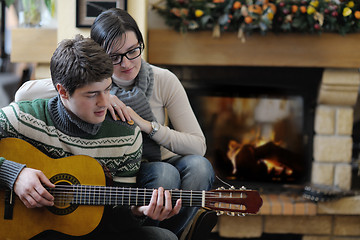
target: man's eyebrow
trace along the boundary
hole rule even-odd
[[[86,93],[86,94],[90,94],[100,92],[102,91],[89,91],[87,92]],[[108,87],[104,89],[107,90],[111,89],[112,85],[112,83],[110,83]]]
[[[112,85],[112,81],[107,88],[105,90],[111,89]]]

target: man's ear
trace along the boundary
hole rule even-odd
[[[66,89],[59,83],[57,83],[56,86],[58,92],[61,97],[61,98],[66,99],[70,98],[69,97],[69,95]]]

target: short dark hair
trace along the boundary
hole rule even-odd
[[[112,8],[107,10],[106,10],[99,14],[92,25],[90,34],[91,38],[99,44],[105,49],[107,53],[111,53],[111,49],[117,42],[118,38],[123,36],[126,31],[133,31],[137,38],[139,43],[143,48],[145,47],[143,37],[136,22],[128,12],[124,10],[117,8]]]
[[[113,73],[113,68],[112,61],[109,56],[100,45],[90,38],[85,38],[81,35],[76,35],[74,39],[66,39],[60,42],[51,59],[50,66],[52,80],[55,87],[58,82],[72,95],[76,89],[93,82],[99,82],[111,77]]]

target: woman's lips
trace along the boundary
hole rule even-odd
[[[130,69],[122,70],[122,73],[128,74],[131,73],[133,68],[128,68]]]

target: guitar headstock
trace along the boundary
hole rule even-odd
[[[221,188],[207,192],[205,203],[206,207],[217,212],[219,216],[220,215],[225,213],[230,216],[244,216],[248,214],[257,214],[263,202],[258,192],[254,190],[248,190],[244,187],[237,190],[233,187],[229,189]]]

